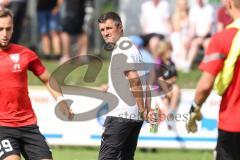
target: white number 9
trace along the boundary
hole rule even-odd
[[[12,146],[9,140],[7,139],[3,140],[2,139],[0,146],[0,157],[4,154],[4,150],[6,152],[14,151],[13,150]]]
[[[4,140],[3,139],[1,143],[5,151],[5,152],[9,152],[13,150],[13,149],[9,140],[7,139]]]

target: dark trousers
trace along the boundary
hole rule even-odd
[[[99,160],[133,160],[134,158],[134,153],[136,149],[138,138],[138,137],[143,121],[137,120],[131,120],[122,118],[114,117],[107,117],[104,124],[105,128],[104,132],[102,135],[102,139],[101,143],[99,156]]]
[[[216,147],[217,152],[217,156],[216,160],[240,160],[240,132],[227,132],[219,129],[218,131],[218,135],[217,148]]]

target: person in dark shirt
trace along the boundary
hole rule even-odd
[[[77,36],[78,51],[77,55],[85,55],[87,54],[88,44],[88,35],[86,31],[85,31],[83,27],[84,23],[85,11],[85,6],[86,0],[61,0],[63,1],[62,5],[63,5],[61,12],[61,16],[62,34],[63,54],[63,56],[61,59],[61,63],[65,62],[71,58],[71,41],[75,35],[76,38]]]
[[[180,87],[176,84],[177,78],[177,72],[175,64],[173,63],[171,59],[172,47],[170,42],[163,40],[158,43],[156,50],[157,55],[153,56],[155,57],[155,65],[156,79],[156,83],[159,87],[159,91],[165,93],[165,95],[162,99],[166,108],[166,116],[171,117],[167,120],[168,128],[170,129],[174,129],[174,120],[173,116],[175,116],[177,109],[180,97]],[[169,90],[171,91],[165,89],[166,83],[167,82],[169,86],[170,85],[172,86],[172,90]]]

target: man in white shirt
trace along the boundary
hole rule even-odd
[[[205,50],[206,49],[211,36],[214,22],[214,11],[213,7],[209,4],[205,3],[204,0],[196,0],[196,4],[190,9],[189,17],[190,19],[190,30],[191,34],[190,36],[192,39],[190,46],[190,48],[186,60],[187,58],[187,67],[189,70],[198,52],[200,47],[203,46]]]
[[[108,92],[114,94],[118,99],[118,105],[111,111],[108,114],[104,124],[105,128],[102,137],[99,156],[99,160],[117,160],[133,160],[139,133],[144,120],[147,120],[147,114],[150,107],[150,93],[148,84],[144,71],[138,71],[138,64],[143,64],[141,53],[138,50],[127,37],[123,37],[123,32],[122,23],[119,15],[113,12],[109,12],[100,16],[98,20],[100,33],[107,44],[113,44],[114,48],[112,54],[109,71],[108,76],[109,74]]]
[[[171,31],[171,27],[170,18],[171,14],[170,13],[170,6],[168,1],[166,0],[149,0],[151,1],[147,1],[142,4],[141,8],[140,23],[141,21],[142,32],[145,34],[155,33],[163,35],[166,37],[168,37]]]

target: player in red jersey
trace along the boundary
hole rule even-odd
[[[37,120],[29,98],[28,93],[27,71],[30,70],[41,80],[55,98],[59,100],[62,100],[62,93],[56,91],[50,87],[49,82],[50,75],[49,74],[35,53],[27,48],[19,45],[10,43],[10,41],[13,31],[13,13],[8,9],[0,9],[0,85],[0,156],[0,160],[20,160],[20,154],[22,154],[26,160],[47,160],[52,159],[52,154],[43,136],[40,132],[37,125]],[[65,115],[70,119],[71,119],[73,115],[69,107],[64,100],[62,101],[61,106]]]
[[[217,145],[216,149],[217,153],[217,160],[240,160],[240,91],[240,21],[240,0],[226,0],[226,6],[234,20],[232,24],[222,31],[217,33],[213,36],[206,52],[206,54],[201,64],[200,63],[200,68],[203,72],[202,76],[198,83],[196,90],[194,101],[190,111],[190,119],[187,123],[187,128],[188,132],[193,132],[193,133],[197,131],[197,126],[196,121],[202,118],[200,110],[201,106],[208,96],[213,87],[214,87],[219,95],[222,95],[219,114],[218,135]]]

